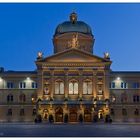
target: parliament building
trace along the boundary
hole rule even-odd
[[[90,123],[99,122],[140,122],[140,72],[116,71],[112,71],[110,67],[112,63],[109,53],[104,53],[103,57],[97,56],[94,53],[94,46],[95,38],[89,25],[82,21],[78,20],[77,14],[73,12],[70,15],[69,20],[62,23],[57,26],[53,37],[54,54],[50,56],[44,57],[42,52],[39,52],[35,61],[36,67],[37,67],[35,71],[6,71],[1,66],[0,73],[0,122],[38,122],[47,123],[51,122],[58,123],[72,123],[86,122]]]

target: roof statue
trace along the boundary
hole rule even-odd
[[[104,55],[105,60],[106,59],[110,59],[110,56],[108,52],[105,52]]]
[[[78,34],[74,34],[71,41],[68,41],[68,48],[78,48],[79,47]]]
[[[37,55],[37,59],[42,59],[43,57],[43,53],[42,52],[38,52]]]
[[[74,12],[70,14],[70,21],[74,24],[77,20],[77,14]]]

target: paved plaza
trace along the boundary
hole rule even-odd
[[[6,123],[2,124],[1,122],[0,127],[0,136],[3,137],[139,137],[140,135],[140,124],[17,124],[19,123],[9,124]]]

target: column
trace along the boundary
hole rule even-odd
[[[55,86],[54,88],[55,83],[54,78],[54,70],[51,69],[51,91],[50,98],[54,99],[53,98],[54,90]]]
[[[37,96],[38,98],[42,98],[43,92],[43,71],[41,70],[39,70],[37,74],[37,82],[38,86],[37,91]]]
[[[82,98],[83,92],[83,70],[79,70],[79,81],[78,88],[79,94],[79,98]]]
[[[69,89],[68,86],[69,88],[68,75],[68,70],[64,70],[65,75],[65,79],[64,83],[65,81],[64,86],[64,90],[65,98],[68,98]]]
[[[104,73],[104,95],[105,99],[109,99],[109,71],[106,70]]]
[[[92,89],[94,100],[97,96],[97,77],[96,79],[97,75],[96,77],[97,72],[95,71],[93,71],[93,80]]]

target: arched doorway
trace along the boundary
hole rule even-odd
[[[48,119],[48,110],[46,109],[44,109],[43,114],[43,119],[47,121]]]
[[[87,122],[91,122],[92,120],[91,110],[89,109],[85,109],[84,112],[84,121]]]
[[[103,110],[99,110],[98,113],[98,118],[99,120],[103,120],[104,113]]]
[[[75,108],[70,108],[69,111],[69,121],[72,122],[77,122],[77,109]]]
[[[59,108],[56,108],[55,113],[55,121],[58,122],[63,122],[63,109],[61,107],[57,107]]]

